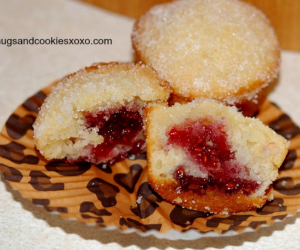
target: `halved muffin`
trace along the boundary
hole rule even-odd
[[[272,184],[278,176],[278,169],[281,165],[287,153],[287,141],[256,118],[245,117],[234,107],[229,107],[214,100],[202,99],[197,99],[187,104],[176,104],[171,107],[164,107],[160,105],[151,105],[146,111],[147,123],[146,121],[147,144],[148,170],[149,182],[155,191],[167,201],[190,209],[214,213],[231,213],[250,210],[261,207],[268,200],[272,199]]]
[[[37,148],[47,160],[67,158],[69,162],[82,161],[87,161],[94,164],[114,162],[123,158],[129,154],[137,154],[145,149],[145,136],[143,118],[143,108],[150,103],[159,103],[166,104],[170,94],[169,84],[159,78],[151,68],[140,63],[113,63],[99,63],[83,69],[65,78],[57,85],[46,99],[42,106],[34,125],[34,142]]]

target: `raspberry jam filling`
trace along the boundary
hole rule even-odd
[[[143,127],[143,119],[138,111],[128,110],[124,107],[117,110],[107,110],[96,113],[86,113],[85,115],[87,128],[96,127],[99,129],[98,134],[104,136],[104,142],[94,147],[90,147],[90,152],[89,159],[95,159],[91,162],[102,163],[113,162],[121,159],[130,154],[138,154],[144,149],[145,143],[145,137]]]
[[[218,188],[232,194],[241,191],[248,196],[255,191],[259,186],[256,181],[247,180],[249,175],[245,168],[237,163],[236,164],[235,153],[227,142],[226,126],[220,121],[212,121],[208,119],[202,119],[197,121],[187,121],[183,124],[174,126],[168,133],[168,144],[178,146],[182,148],[188,156],[189,159],[196,164],[200,171],[207,174],[206,178],[189,175],[185,170],[185,166],[178,166],[173,175],[176,180],[180,183],[181,188],[194,190],[196,192],[205,192],[204,190],[209,187]]]

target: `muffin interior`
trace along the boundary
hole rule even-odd
[[[183,150],[185,154],[186,162],[181,165],[176,167],[173,174],[174,179],[180,184],[182,188],[190,189],[200,193],[208,187],[218,188],[228,193],[234,193],[241,191],[245,194],[250,195],[260,186],[258,182],[250,179],[248,169],[241,163],[237,160],[234,152],[228,138],[226,125],[222,121],[224,117],[217,121],[213,120],[210,116],[196,121],[191,121],[187,120],[181,124],[173,126],[167,135],[168,141],[166,146],[177,147]],[[189,162],[194,163],[189,165]]]

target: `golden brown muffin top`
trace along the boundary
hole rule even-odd
[[[246,3],[235,0],[182,0],[155,6],[146,13],[136,22],[132,35],[133,45],[140,59],[154,68],[160,76],[170,82],[176,94],[185,97],[196,97],[201,96],[218,99],[223,99],[249,92],[270,82],[277,74],[280,62],[280,50],[276,35],[268,20],[260,10]]]

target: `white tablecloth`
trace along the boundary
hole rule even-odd
[[[5,45],[0,45],[0,123],[1,127],[12,112],[26,99],[53,81],[94,62],[105,61],[130,61],[134,59],[131,47],[130,34],[134,20],[107,12],[79,2],[67,0],[12,0],[8,1],[2,0],[0,4],[0,39],[19,38],[46,38],[97,39],[112,39],[112,45],[13,45],[9,47]],[[17,191],[12,190],[8,183],[1,176],[0,187],[0,249],[112,249],[210,249],[270,249],[300,249],[300,215],[288,218],[283,222],[277,222],[272,226],[262,228],[255,232],[245,233],[236,236],[198,239],[194,241],[177,241],[161,240],[152,236],[143,238],[134,234],[125,235],[117,231],[104,231],[100,228],[87,226],[75,221],[66,221],[58,215],[49,214],[44,208],[32,205],[30,201],[22,198]],[[283,51],[282,69],[277,86],[268,98],[275,102],[300,125],[300,53]]]

